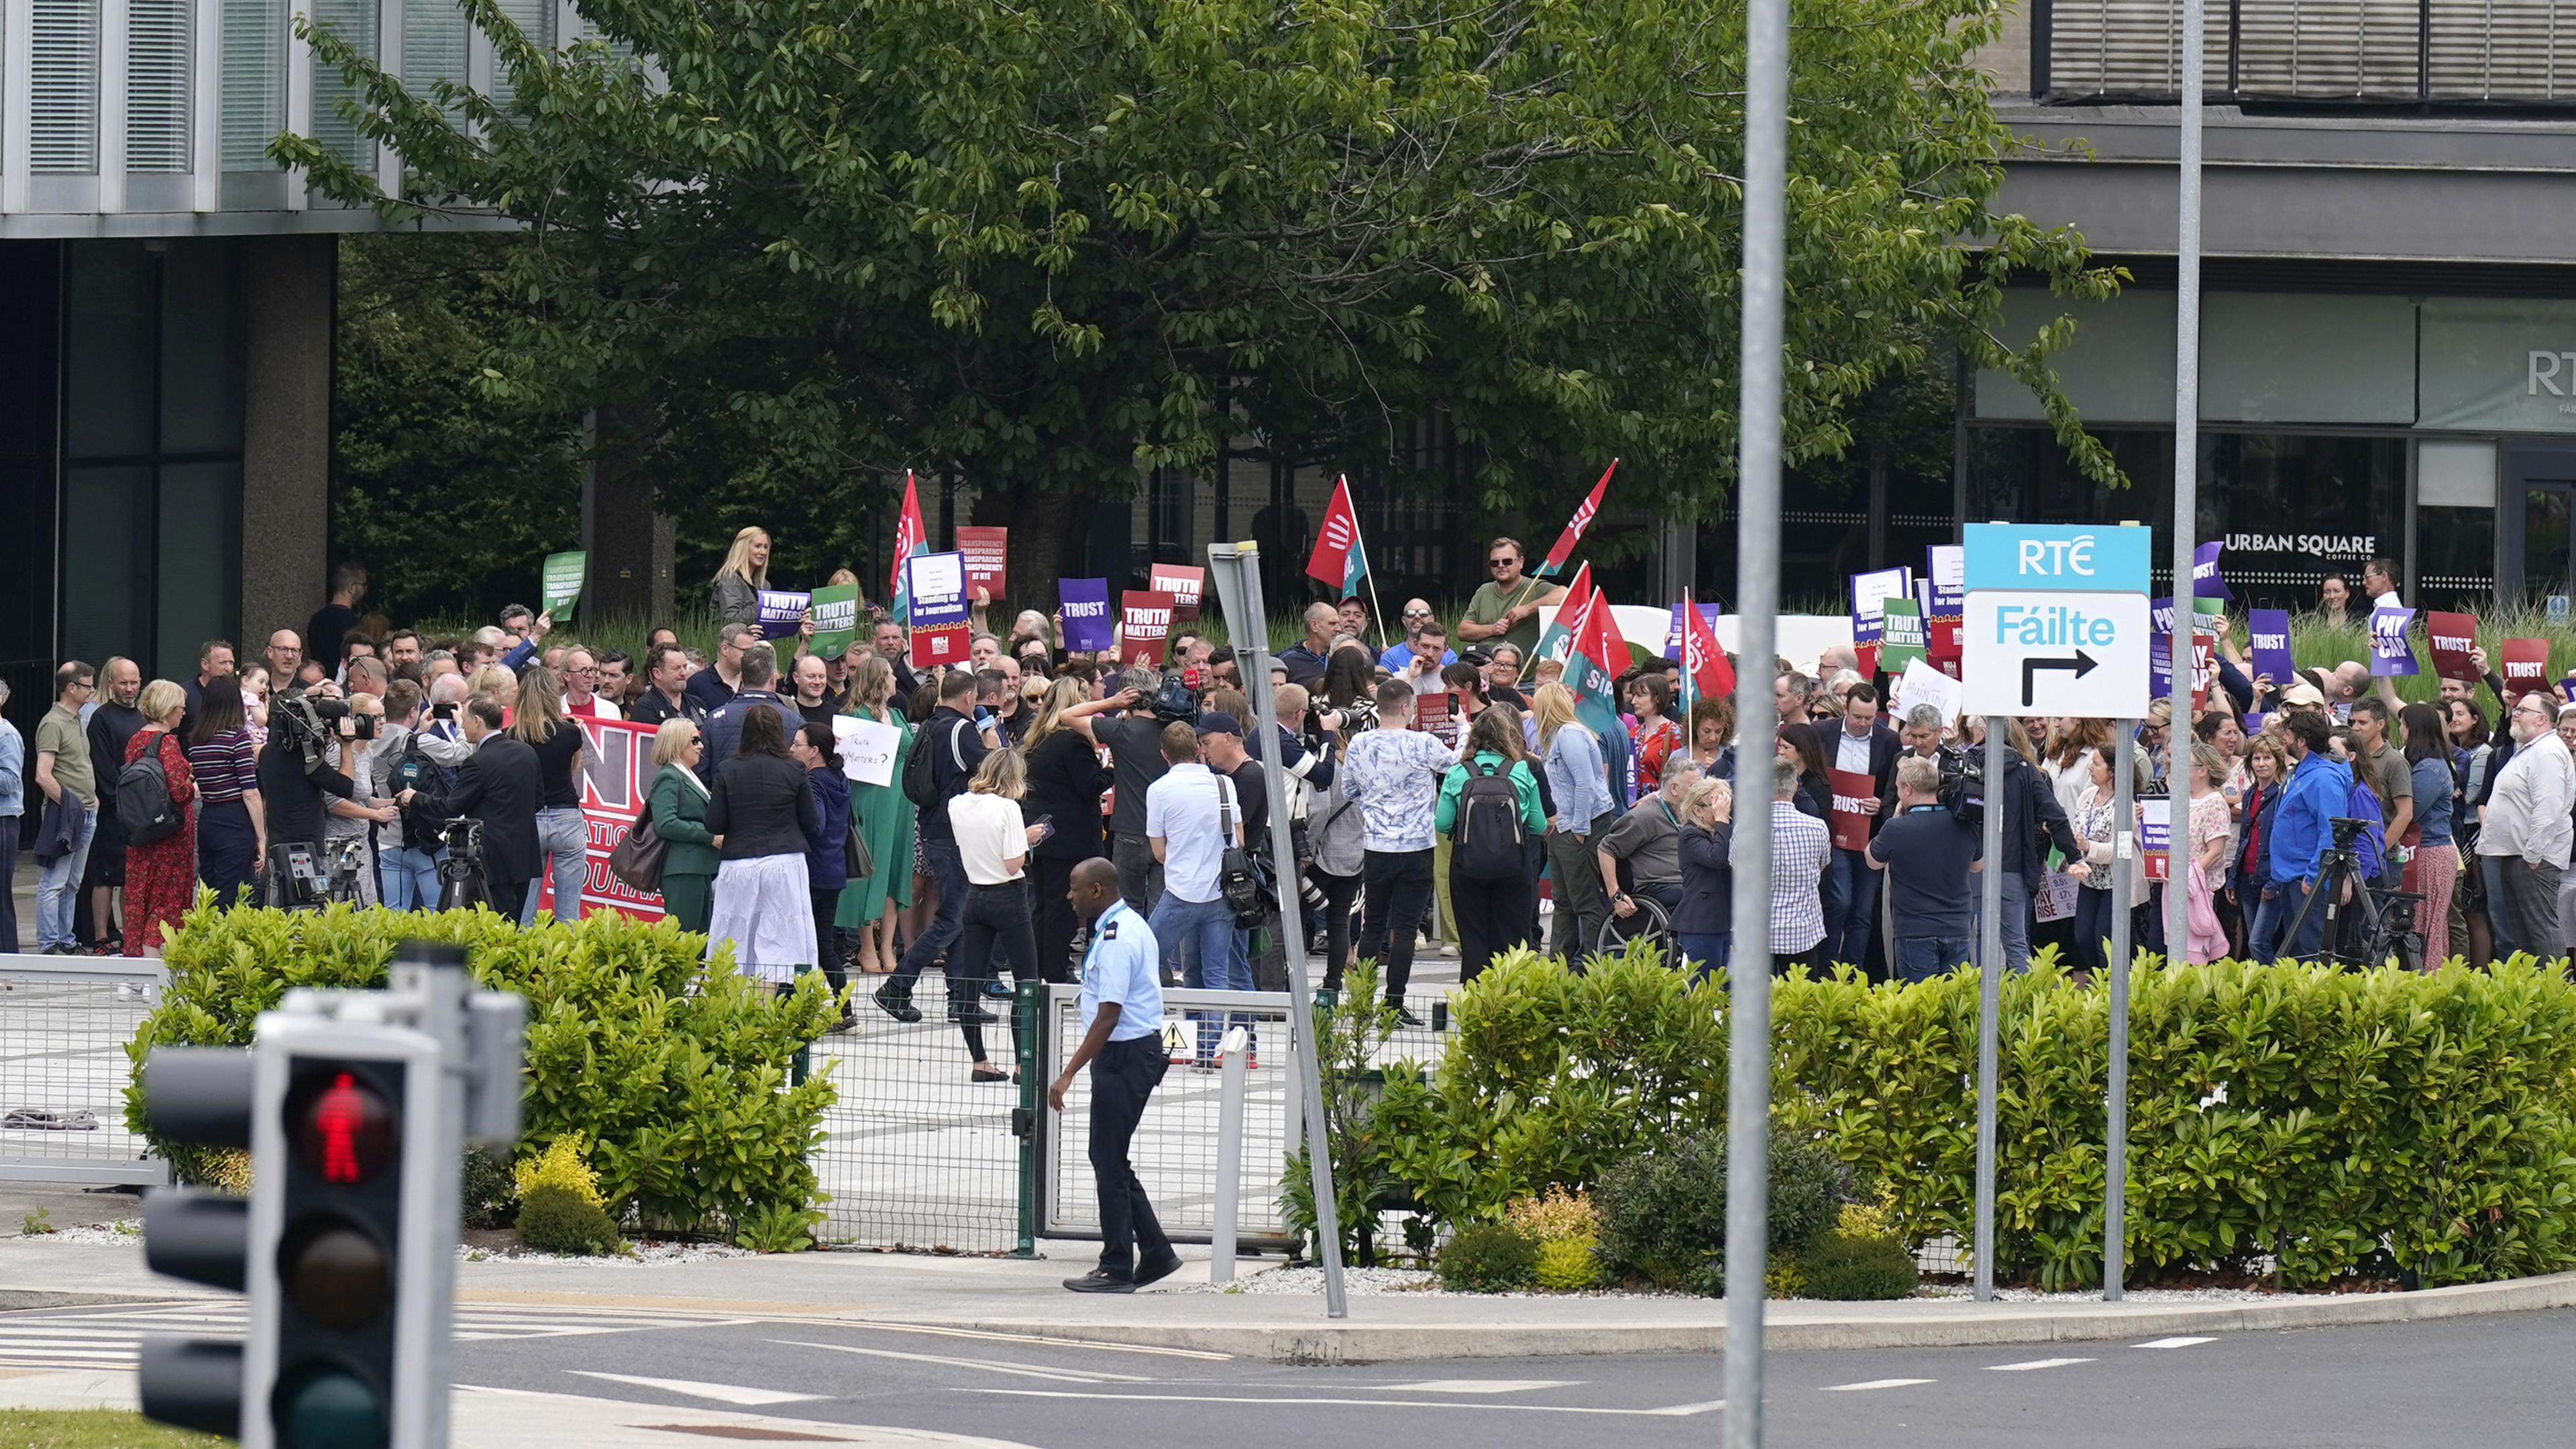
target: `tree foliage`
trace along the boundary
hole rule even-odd
[[[1402,479],[1413,421],[1445,411],[1488,502],[1554,505],[1614,453],[1669,509],[1704,515],[1731,485],[1734,451],[1743,7],[1618,0],[582,0],[597,38],[553,54],[530,46],[491,0],[463,0],[511,82],[509,106],[449,84],[417,96],[325,31],[313,43],[353,81],[360,132],[398,146],[410,166],[402,197],[305,137],[281,136],[273,151],[337,196],[402,214],[497,212],[525,223],[535,244],[508,252],[505,290],[529,305],[490,349],[490,392],[554,410],[611,402],[635,410],[670,506],[686,515],[792,498],[839,517],[905,467],[954,472],[1009,502],[1018,575],[1147,466],[1204,466],[1229,436],[1249,436]],[[1949,346],[2031,382],[2084,465],[2110,477],[2045,366],[2073,324],[1998,337],[2001,286],[2017,274],[2090,298],[2116,280],[2087,266],[2080,238],[1993,211],[2011,137],[1969,56],[1999,25],[1997,0],[1800,0],[1794,11],[1786,413],[1790,462],[1835,455],[1850,441],[1852,406],[1883,381],[1939,365]]]

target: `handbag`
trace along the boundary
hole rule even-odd
[[[872,849],[854,824],[853,828],[845,834],[844,845],[845,866],[847,878],[854,881],[870,878],[874,872]]]
[[[608,863],[610,871],[616,878],[637,891],[648,894],[657,894],[667,852],[667,844],[654,827],[648,806],[610,854]]]

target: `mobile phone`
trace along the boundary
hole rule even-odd
[[[1041,815],[1032,823],[1039,829],[1040,834],[1038,838],[1040,842],[1050,839],[1055,832],[1055,825],[1051,816]]]

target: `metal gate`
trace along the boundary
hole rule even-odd
[[[0,954],[0,1180],[87,1186],[160,1186],[169,1183],[168,1163],[150,1156],[144,1137],[127,1130],[124,1099],[132,1068],[127,1049],[145,1017],[158,1003],[167,974],[157,961],[134,958],[98,958]]]

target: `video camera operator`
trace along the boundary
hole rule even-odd
[[[404,808],[424,807],[426,814],[435,819],[469,818],[480,824],[487,897],[496,913],[516,921],[523,911],[528,885],[537,875],[540,856],[536,819],[543,792],[542,770],[533,748],[502,731],[502,706],[488,695],[478,695],[468,703],[463,715],[463,733],[475,751],[458,771],[455,789],[442,795],[408,788],[397,799]]]
[[[326,682],[299,693],[280,692],[271,700],[269,739],[258,755],[257,776],[267,825],[269,881],[264,899],[271,905],[287,904],[288,879],[281,865],[287,852],[300,847],[319,856],[328,796],[351,800],[360,794],[357,784],[330,763],[338,724],[351,716],[336,687]]]
[[[1093,717],[1094,736],[1110,751],[1113,768],[1113,807],[1110,818],[1111,857],[1118,870],[1122,895],[1131,910],[1148,917],[1163,892],[1163,867],[1155,859],[1144,827],[1148,789],[1168,768],[1160,747],[1163,724],[1195,720],[1195,701],[1176,680],[1169,687],[1161,674],[1150,666],[1137,665],[1115,682],[1133,703],[1117,713]]]

